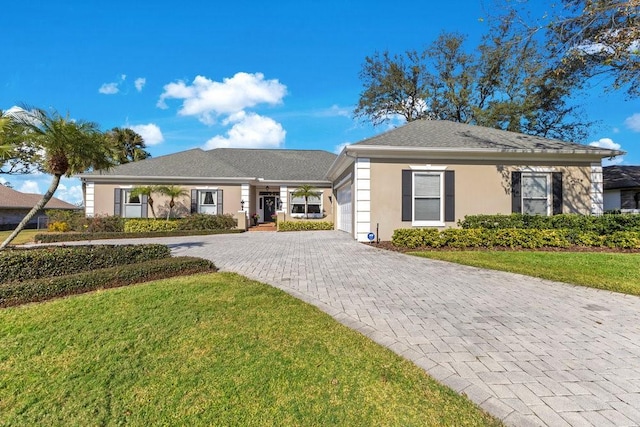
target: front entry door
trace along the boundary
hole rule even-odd
[[[263,211],[264,213],[263,222],[273,222],[272,215],[275,215],[276,211],[276,196],[264,196],[264,207]]]

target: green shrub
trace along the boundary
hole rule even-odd
[[[229,230],[237,227],[237,220],[230,214],[221,214],[217,215],[203,214],[192,214],[179,220],[179,230]]]
[[[216,267],[210,261],[199,258],[185,257],[168,258],[152,260],[140,263],[83,272],[75,274],[50,278],[0,284],[0,307],[12,306],[30,302],[41,301],[57,297],[91,291],[99,289],[123,286],[152,280],[202,272],[216,271]]]
[[[434,228],[418,228],[414,229],[395,229],[392,238],[392,242],[395,246],[410,248],[427,247],[438,247],[442,246],[442,241],[440,238],[440,233],[438,229]]]
[[[52,243],[78,241],[88,241],[110,239],[150,238],[157,237],[189,236],[236,233],[244,232],[244,230],[231,229],[233,230],[181,230],[158,232],[142,232],[132,233],[116,232],[94,233],[51,233],[35,234],[34,241],[42,243]]]
[[[324,230],[333,230],[335,225],[331,222],[325,221],[283,221],[278,224],[278,231],[301,231]]]
[[[162,231],[173,231],[179,228],[178,220],[172,220],[168,221],[163,219],[131,218],[124,220],[124,233],[140,233]]]
[[[483,228],[488,229],[566,229],[578,232],[595,232],[601,235],[608,235],[618,231],[640,231],[640,215],[626,214],[606,214],[598,216],[571,214],[564,214],[549,216],[517,214],[509,215],[476,215],[466,216],[459,224],[462,228],[469,229]]]
[[[66,274],[99,269],[135,263],[156,259],[168,258],[171,250],[165,245],[149,244],[147,245],[130,245],[46,247],[27,249],[15,249],[0,251],[0,270],[3,274],[0,278],[0,283],[38,278],[61,276]]]
[[[56,223],[66,223],[69,227],[69,229],[75,231],[79,231],[83,230],[84,226],[87,222],[87,217],[86,219],[83,210],[69,210],[51,209],[47,209],[45,212],[49,220],[49,224]]]
[[[640,249],[640,232],[615,232],[610,235],[605,236],[603,239],[603,245],[610,248],[636,249]]]
[[[458,229],[451,228],[440,231],[440,242],[441,246],[456,248],[481,247],[486,246],[487,242],[488,242],[486,229]]]
[[[84,231],[92,233],[105,232],[124,232],[124,218],[117,216],[103,216],[97,215],[86,219],[86,223],[81,227],[83,228],[75,231]]]

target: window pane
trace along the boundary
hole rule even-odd
[[[440,197],[440,174],[434,175],[414,174],[414,182],[415,190],[414,197]]]
[[[308,213],[314,213],[318,214],[321,213],[320,210],[320,205],[316,204],[309,204],[308,207]]]
[[[201,205],[199,208],[199,213],[208,214],[217,214],[217,207],[212,205]]]
[[[291,203],[294,204],[303,204],[306,202],[305,201],[304,197],[295,197],[291,196]],[[308,200],[309,204],[314,203],[319,203],[320,199],[317,197],[309,197]]]
[[[304,213],[304,204],[294,204],[293,206],[292,204],[292,209],[291,213],[297,214],[302,213]]]
[[[124,217],[129,218],[140,218],[142,215],[141,210],[141,206],[139,205],[125,205],[124,216]]]
[[[200,193],[199,191],[200,199],[200,204],[203,205],[211,205],[215,204],[214,199],[214,192],[212,191],[201,191]]]
[[[542,215],[547,215],[547,201],[539,199],[523,199],[523,213],[528,214],[537,215],[535,214]]]
[[[547,181],[547,175],[523,175],[522,180],[522,192],[523,198],[546,198],[548,194]]]
[[[440,199],[423,199],[416,198],[414,201],[414,221],[440,221]]]
[[[128,191],[128,189],[125,193],[125,198],[126,202],[124,203],[133,204],[140,204],[140,197],[138,196],[132,196],[131,191]]]

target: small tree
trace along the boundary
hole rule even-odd
[[[40,210],[49,202],[56,190],[63,175],[69,176],[93,169],[107,169],[114,164],[113,153],[103,135],[99,130],[97,124],[90,122],[72,120],[55,112],[50,114],[40,109],[25,108],[13,117],[17,125],[22,128],[23,141],[26,145],[36,149],[38,156],[33,158],[34,164],[43,172],[54,175],[52,181],[47,191],[20,223],[7,239],[0,245],[0,249],[4,249]]]
[[[150,153],[146,151],[146,145],[142,136],[129,128],[117,128],[117,127],[105,133],[105,136],[108,141],[113,147],[115,151],[114,155],[118,164],[123,164],[146,159],[151,157]]]
[[[170,197],[169,207],[169,211],[167,215],[167,220],[169,220],[173,211],[175,204],[175,199],[178,198],[187,196],[189,194],[186,190],[179,186],[173,185],[167,186],[161,186],[156,188],[156,191],[159,193]]]
[[[308,200],[310,197],[314,197],[318,198],[321,197],[321,192],[317,191],[313,186],[306,184],[301,186],[295,191],[292,194],[293,197],[303,197],[305,201],[305,218],[308,219]]]
[[[154,208],[154,201],[152,197],[153,193],[158,191],[157,187],[153,186],[137,186],[132,189],[131,194],[134,197],[146,196],[149,207],[154,218],[157,218]]]

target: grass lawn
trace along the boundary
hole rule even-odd
[[[24,230],[19,233],[16,238],[12,241],[11,245],[17,245],[29,243],[32,243],[35,235],[39,233],[46,232],[46,230],[27,229],[29,230]],[[12,230],[8,231],[0,231],[0,243],[4,241],[12,232]]]
[[[219,273],[170,279],[8,309],[0,310],[0,412],[3,425],[265,425],[424,426],[501,425],[466,399],[429,378],[421,369],[336,322],[324,313],[276,289],[233,274]]]
[[[411,253],[414,255],[485,268],[523,274],[558,281],[602,289],[634,295],[640,295],[640,253],[561,252],[504,251],[427,251]]]

